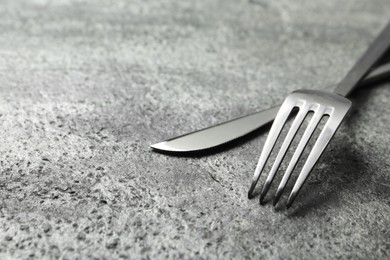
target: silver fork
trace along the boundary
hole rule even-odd
[[[273,205],[277,204],[293,171],[309,140],[323,116],[329,116],[304,165],[294,185],[287,202],[287,208],[289,208],[293,202],[315,164],[325,149],[347,113],[352,103],[352,102],[345,97],[356,87],[359,82],[376,64],[389,48],[390,44],[390,22],[358,61],[333,92],[313,90],[299,90],[292,93],[286,98],[279,111],[275,119],[267,138],[256,168],[248,194],[249,199],[253,197],[253,193],[262,172],[272,150],[286,122],[294,108],[298,108],[299,110],[283,142],[265,182],[260,195],[260,202],[263,202],[277,171],[299,128],[310,111],[314,112],[304,133],[291,159],[279,185],[273,201]]]

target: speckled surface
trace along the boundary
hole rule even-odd
[[[229,150],[203,157],[173,157],[152,152],[149,144],[277,104],[291,91],[298,88],[323,88],[340,80],[389,19],[390,5],[387,0],[273,1],[250,0],[230,1],[95,1],[2,0],[0,7],[0,259],[83,259],[87,258],[174,259],[268,259],[388,259],[390,250],[389,155],[390,96],[389,83],[357,91],[353,97],[354,107],[290,210],[274,209],[270,203],[260,207],[258,199],[248,200],[246,192],[266,135],[261,135]]]

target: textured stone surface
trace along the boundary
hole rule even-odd
[[[257,199],[248,200],[246,194],[265,136],[261,135],[236,147],[220,153],[201,157],[172,157],[152,152],[148,145],[167,138],[271,106],[281,101],[291,91],[298,88],[323,88],[339,81],[387,22],[390,6],[387,0],[273,1],[250,0],[190,1],[88,1],[2,0],[0,7],[0,258],[61,258],[66,259],[87,258],[233,258],[332,259],[337,258],[388,259],[390,250],[389,155],[390,96],[389,83],[357,91],[353,97],[354,107],[290,210],[275,209],[269,204],[260,207]]]

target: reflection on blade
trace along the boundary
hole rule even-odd
[[[152,148],[163,151],[180,152],[186,152],[197,151],[211,148],[228,142],[243,136],[257,129],[273,120],[279,108],[280,107],[273,107],[273,108],[236,119],[211,127],[185,135],[159,143],[151,145]]]
[[[275,107],[245,116],[214,126],[170,139],[170,140],[165,141],[151,145],[152,148],[159,151],[172,152],[192,152],[204,150],[216,147],[242,137],[267,124],[272,122],[279,109],[279,105]],[[386,79],[390,78],[390,63],[379,66],[372,71],[370,73],[359,85],[362,86],[377,82]]]

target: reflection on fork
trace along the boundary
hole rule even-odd
[[[273,148],[289,116],[294,108],[298,108],[299,110],[286,136],[278,153],[260,194],[260,202],[263,202],[277,171],[291,144],[298,130],[309,112],[314,112],[313,116],[310,121],[294,153],[276,192],[273,205],[277,204],[294,169],[305,148],[321,119],[325,116],[329,116],[326,123],[314,145],[294,185],[287,202],[287,207],[290,207],[311,171],[333,136],[347,113],[351,105],[351,101],[345,98],[372,69],[380,60],[389,49],[390,43],[390,24],[388,24],[379,36],[340,83],[333,92],[310,90],[299,90],[294,92],[288,96],[282,105],[276,117],[266,141],[258,162],[252,181],[248,196],[249,198],[253,197],[253,193],[261,174]]]
[[[329,117],[306,162],[294,186],[291,194],[288,200],[287,206],[290,206],[311,170],[334,134],[349,109],[351,105],[351,101],[334,93],[322,91],[310,90],[298,90],[289,95],[281,107],[273,124],[260,157],[255,173],[250,191],[252,193],[268,158],[293,108],[298,107],[299,111],[294,120],[284,140],[261,192],[260,200],[263,202],[265,196],[279,167],[289,148],[299,128],[310,111],[314,112],[313,116],[310,121],[293,155],[276,193],[274,200],[274,206],[278,202],[289,179],[310,138],[314,132],[321,119],[327,115]]]

